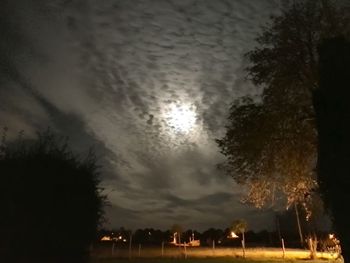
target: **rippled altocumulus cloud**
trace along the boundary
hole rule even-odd
[[[233,98],[247,94],[258,94],[258,90],[244,80],[244,62],[241,56],[254,46],[254,38],[259,29],[278,8],[278,1],[268,0],[181,0],[59,1],[2,1],[0,11],[4,39],[0,44],[0,53],[2,57],[0,81],[0,124],[9,126],[12,132],[24,129],[27,136],[32,136],[36,130],[49,125],[54,129],[70,136],[72,143],[76,149],[82,151],[93,145],[96,149],[104,168],[104,184],[112,205],[108,211],[111,226],[123,225],[133,227],[143,226],[168,227],[180,218],[187,227],[225,226],[233,217],[247,217],[253,227],[263,227],[256,218],[265,218],[268,214],[260,214],[239,204],[239,191],[232,181],[219,173],[214,166],[222,159],[212,139],[221,135],[228,107]],[[184,105],[194,111],[196,118],[195,127],[187,133],[175,132],[166,118],[173,105]]]

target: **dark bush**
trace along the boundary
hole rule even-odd
[[[38,134],[37,140],[26,142],[19,139],[1,149],[0,164],[0,250],[1,256],[9,262],[85,262],[88,257],[88,250],[91,243],[95,238],[97,233],[97,228],[103,216],[103,206],[105,199],[99,188],[98,168],[93,154],[88,154],[87,158],[81,159],[72,153],[66,142],[49,132]]]

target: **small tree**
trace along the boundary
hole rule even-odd
[[[246,221],[242,219],[238,219],[240,220],[234,220],[231,225],[230,227],[231,231],[235,232],[237,234],[242,234],[242,241],[241,241],[243,252],[243,257],[245,257],[245,232],[247,231],[248,225]]]
[[[0,218],[0,249],[1,257],[7,262],[83,262],[87,260],[89,246],[97,236],[97,228],[103,216],[103,206],[106,198],[100,193],[99,185],[98,169],[94,155],[90,153],[85,159],[75,156],[69,148],[66,140],[59,138],[48,131],[44,133],[39,133],[37,139],[33,141],[25,141],[20,138],[7,144],[3,139],[0,158],[0,206],[2,210]]]

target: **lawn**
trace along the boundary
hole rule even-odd
[[[310,256],[310,251],[303,249],[287,249],[283,252],[281,248],[249,248],[245,250],[246,258],[243,258],[242,249],[240,248],[217,248],[213,249],[204,247],[187,248],[185,251],[183,248],[167,247],[163,249],[156,247],[134,248],[129,251],[127,248],[119,248],[111,249],[110,247],[106,247],[102,249],[95,248],[91,263],[122,263],[126,262],[155,263],[226,263],[324,263],[335,262],[336,255],[324,252],[318,252],[317,255],[319,259],[317,260],[309,260]]]
[[[266,261],[270,260],[274,262],[280,261],[287,262],[292,260],[294,262],[298,261],[303,262],[310,257],[310,251],[303,249],[286,249],[283,254],[282,248],[249,248],[245,250],[246,260],[242,258],[243,254],[241,248],[216,248],[215,250],[203,247],[183,249],[171,247],[164,248],[164,250],[156,247],[148,247],[140,249],[134,248],[130,251],[124,248],[117,248],[113,250],[108,247],[106,247],[102,249],[96,248],[92,254],[93,258],[95,258],[95,262],[118,262],[116,261],[123,262],[122,259],[129,259],[130,255],[133,261],[138,262],[174,262],[183,259],[187,256],[187,262],[191,263],[197,260],[204,263],[227,262],[238,262],[244,260],[245,263],[250,260],[257,262],[269,263]],[[318,258],[329,259],[335,259],[337,255],[334,255],[324,252],[317,253]]]
[[[146,259],[136,258],[131,260],[125,259],[108,258],[100,259],[95,259],[90,263],[128,263],[132,262],[147,263],[326,263],[330,261],[326,260],[289,260],[277,259],[261,260],[257,260],[227,257],[218,257],[216,258],[205,258],[179,259],[173,258],[175,259],[163,259],[159,258],[155,259]]]

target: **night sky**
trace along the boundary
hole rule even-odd
[[[260,211],[241,204],[239,200],[242,189],[215,167],[223,160],[214,140],[222,136],[229,106],[234,99],[247,94],[257,95],[262,91],[245,80],[243,54],[255,46],[254,38],[271,15],[279,13],[280,1],[265,0],[90,0],[52,1],[2,0],[0,6],[0,127],[9,126],[9,136],[14,137],[20,130],[24,130],[24,137],[34,138],[36,130],[51,129],[70,138],[70,143],[76,152],[85,153],[91,145],[95,148],[101,165],[102,184],[111,204],[107,209],[107,227],[143,228],[148,227],[168,229],[176,222],[187,228],[202,230],[212,227],[225,229],[233,219],[244,218],[249,222],[250,229],[259,230],[273,227],[273,211]]]

